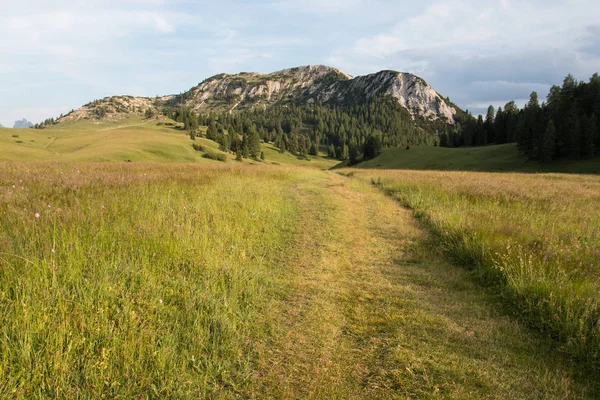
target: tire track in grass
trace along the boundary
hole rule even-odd
[[[246,395],[257,398],[354,398],[377,399],[449,398],[548,399],[594,397],[584,377],[576,376],[565,360],[554,351],[552,342],[525,328],[500,312],[499,300],[472,281],[465,270],[446,261],[425,232],[417,226],[410,212],[366,183],[324,172],[319,178],[300,182],[294,190],[303,211],[296,246],[290,252],[283,281],[290,291],[279,305],[278,326],[273,341],[261,346],[259,371]]]

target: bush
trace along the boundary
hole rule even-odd
[[[208,153],[203,154],[202,157],[205,158],[219,161],[226,162],[227,158],[225,155],[226,154],[221,154],[206,152]]]
[[[205,147],[202,145],[194,143],[193,145],[192,143],[192,148],[193,146],[194,150],[204,152],[206,151]]]

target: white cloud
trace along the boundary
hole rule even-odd
[[[367,0],[278,0],[271,3],[274,8],[280,11],[289,12],[312,13],[346,13],[354,11],[360,6],[365,4]]]
[[[417,14],[399,17],[392,26],[355,40],[351,45],[335,49],[328,59],[349,70],[358,66],[359,73],[372,72],[371,65],[385,65],[389,68],[416,73],[424,78],[443,94],[465,108],[488,108],[482,104],[504,104],[507,100],[528,98],[530,91],[537,90],[543,100],[551,84],[560,84],[565,75],[572,73],[580,79],[586,79],[594,72],[600,70],[600,48],[595,33],[599,32],[597,16],[600,12],[600,3],[592,0],[550,1],[476,0],[435,0]]]
[[[600,4],[596,1],[572,1],[540,3],[535,1],[509,2],[509,0],[438,0],[429,5],[422,14],[400,19],[392,29],[375,35],[365,37],[357,41],[352,49],[354,53],[361,56],[386,57],[398,52],[413,49],[435,49],[460,53],[488,54],[509,49],[533,49],[549,46],[564,48],[572,44],[574,40],[582,36],[588,25],[597,23],[597,16],[600,11]]]

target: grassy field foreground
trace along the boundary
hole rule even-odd
[[[204,395],[244,381],[247,376],[254,343],[266,334],[264,321],[273,274],[274,256],[289,239],[296,213],[295,203],[286,190],[292,178],[286,170],[211,168],[186,165],[50,164],[2,164],[0,179],[0,348],[0,393],[71,398],[83,392],[88,397],[150,395],[163,397]]]
[[[350,179],[331,172],[288,167],[170,164],[0,163],[0,398],[347,398],[388,399],[392,398],[525,399],[598,398],[598,378],[575,359],[566,357],[553,339],[505,314],[502,298],[478,284],[462,266],[448,262],[431,236],[416,223],[409,212],[364,179]],[[415,188],[424,185],[425,177],[415,177]],[[565,207],[565,203],[548,201],[547,207]],[[581,196],[596,192],[591,182]],[[586,219],[570,222],[586,227]],[[477,205],[479,191],[470,194]]]
[[[501,283],[505,297],[529,323],[563,343],[562,350],[597,365],[600,357],[600,176],[500,174],[460,172],[393,171],[373,172],[359,172],[360,176],[369,179],[403,204],[413,208],[417,217],[440,238],[444,246],[461,264],[474,265],[484,282]]]

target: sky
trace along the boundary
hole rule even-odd
[[[552,84],[560,84],[569,72],[581,81],[600,70],[600,4],[599,0],[545,1],[509,0],[437,0],[420,2],[399,0],[232,0],[207,1],[181,0],[0,0],[0,124],[11,127],[16,119],[26,118],[35,123],[75,109],[92,100],[112,95],[156,96],[183,92],[212,75],[248,71],[266,73],[301,65],[323,64],[335,67],[353,76],[389,69],[417,74],[459,106],[476,114],[483,113],[488,105],[500,106],[511,100],[523,105],[535,89],[543,100]]]

